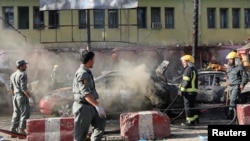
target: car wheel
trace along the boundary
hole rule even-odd
[[[72,116],[72,106],[71,105],[73,104],[67,103],[63,104],[62,104],[58,106],[57,105],[57,110],[56,115],[62,117],[67,117]]]

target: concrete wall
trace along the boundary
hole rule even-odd
[[[93,24],[93,10],[90,11],[91,37],[93,47],[108,47],[131,46],[135,46],[166,47],[179,45],[180,46],[188,46],[192,45],[192,35],[193,31],[192,27],[193,21],[193,0],[139,0],[139,7],[147,7],[147,28],[137,28],[137,9],[124,9],[118,11],[119,19],[119,24],[123,25],[118,28],[112,29],[108,28],[108,11],[105,9],[105,29],[94,29]],[[87,34],[85,29],[78,29],[78,10],[66,11],[60,11],[60,29],[48,29],[48,11],[44,11],[45,28],[41,30],[33,29],[33,6],[39,6],[39,0],[0,0],[0,17],[3,13],[2,6],[14,6],[14,27],[18,28],[18,6],[29,6],[29,24],[30,28],[25,30],[17,29],[19,31],[3,29],[2,24],[0,24],[0,39],[5,42],[0,42],[0,47],[58,47],[86,47]],[[214,46],[220,43],[229,45],[232,43],[235,45],[242,44],[250,35],[250,28],[244,28],[244,8],[250,8],[249,0],[200,0],[199,20],[200,18],[199,27],[199,46]],[[161,7],[161,17],[162,29],[151,29],[151,7]],[[165,29],[165,8],[170,7],[174,8],[175,24],[173,29]],[[219,8],[228,8],[229,27],[226,29],[219,29]],[[207,29],[207,8],[216,8],[216,29]],[[234,29],[232,27],[232,8],[240,8],[240,28]],[[27,45],[25,42],[23,35],[27,37]]]

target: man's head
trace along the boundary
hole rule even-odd
[[[229,53],[228,54],[226,57],[227,60],[228,58],[228,64],[232,66],[235,65],[235,59],[238,57],[237,52],[233,51],[232,51]]]
[[[85,51],[82,52],[82,62],[85,66],[89,68],[93,68],[94,60],[94,56],[95,56],[94,52],[85,50]]]
[[[194,60],[193,56],[189,55],[185,55],[180,58],[180,59],[182,62],[182,64],[184,68],[188,66],[188,63],[190,63],[194,64]]]
[[[22,71],[26,71],[27,65],[29,63],[24,60],[17,60],[16,63],[17,69],[21,70]]]

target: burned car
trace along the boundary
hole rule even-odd
[[[159,109],[164,107],[168,104],[170,99],[169,97],[168,90],[164,84],[164,83],[155,82],[151,77],[151,74],[145,71],[136,71],[144,68],[137,68],[137,70],[125,71],[109,71],[103,72],[100,76],[95,78],[96,89],[99,94],[99,100],[102,104],[108,114],[120,114],[120,112],[129,112],[143,110],[148,110],[156,108]],[[53,90],[50,94],[43,97],[39,102],[39,106],[41,114],[47,115],[66,116],[71,114],[71,108],[73,101],[72,87],[66,87],[59,89]]]
[[[221,103],[225,101],[226,83],[226,76],[225,72],[219,71],[199,71],[198,74],[198,88],[199,88],[197,97],[196,98],[197,103]],[[172,82],[177,85],[181,83],[182,77],[181,75]]]

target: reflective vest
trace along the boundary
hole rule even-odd
[[[198,92],[198,74],[197,70],[193,67],[189,67],[189,66],[185,68],[183,75],[183,77],[180,87],[181,92]]]

